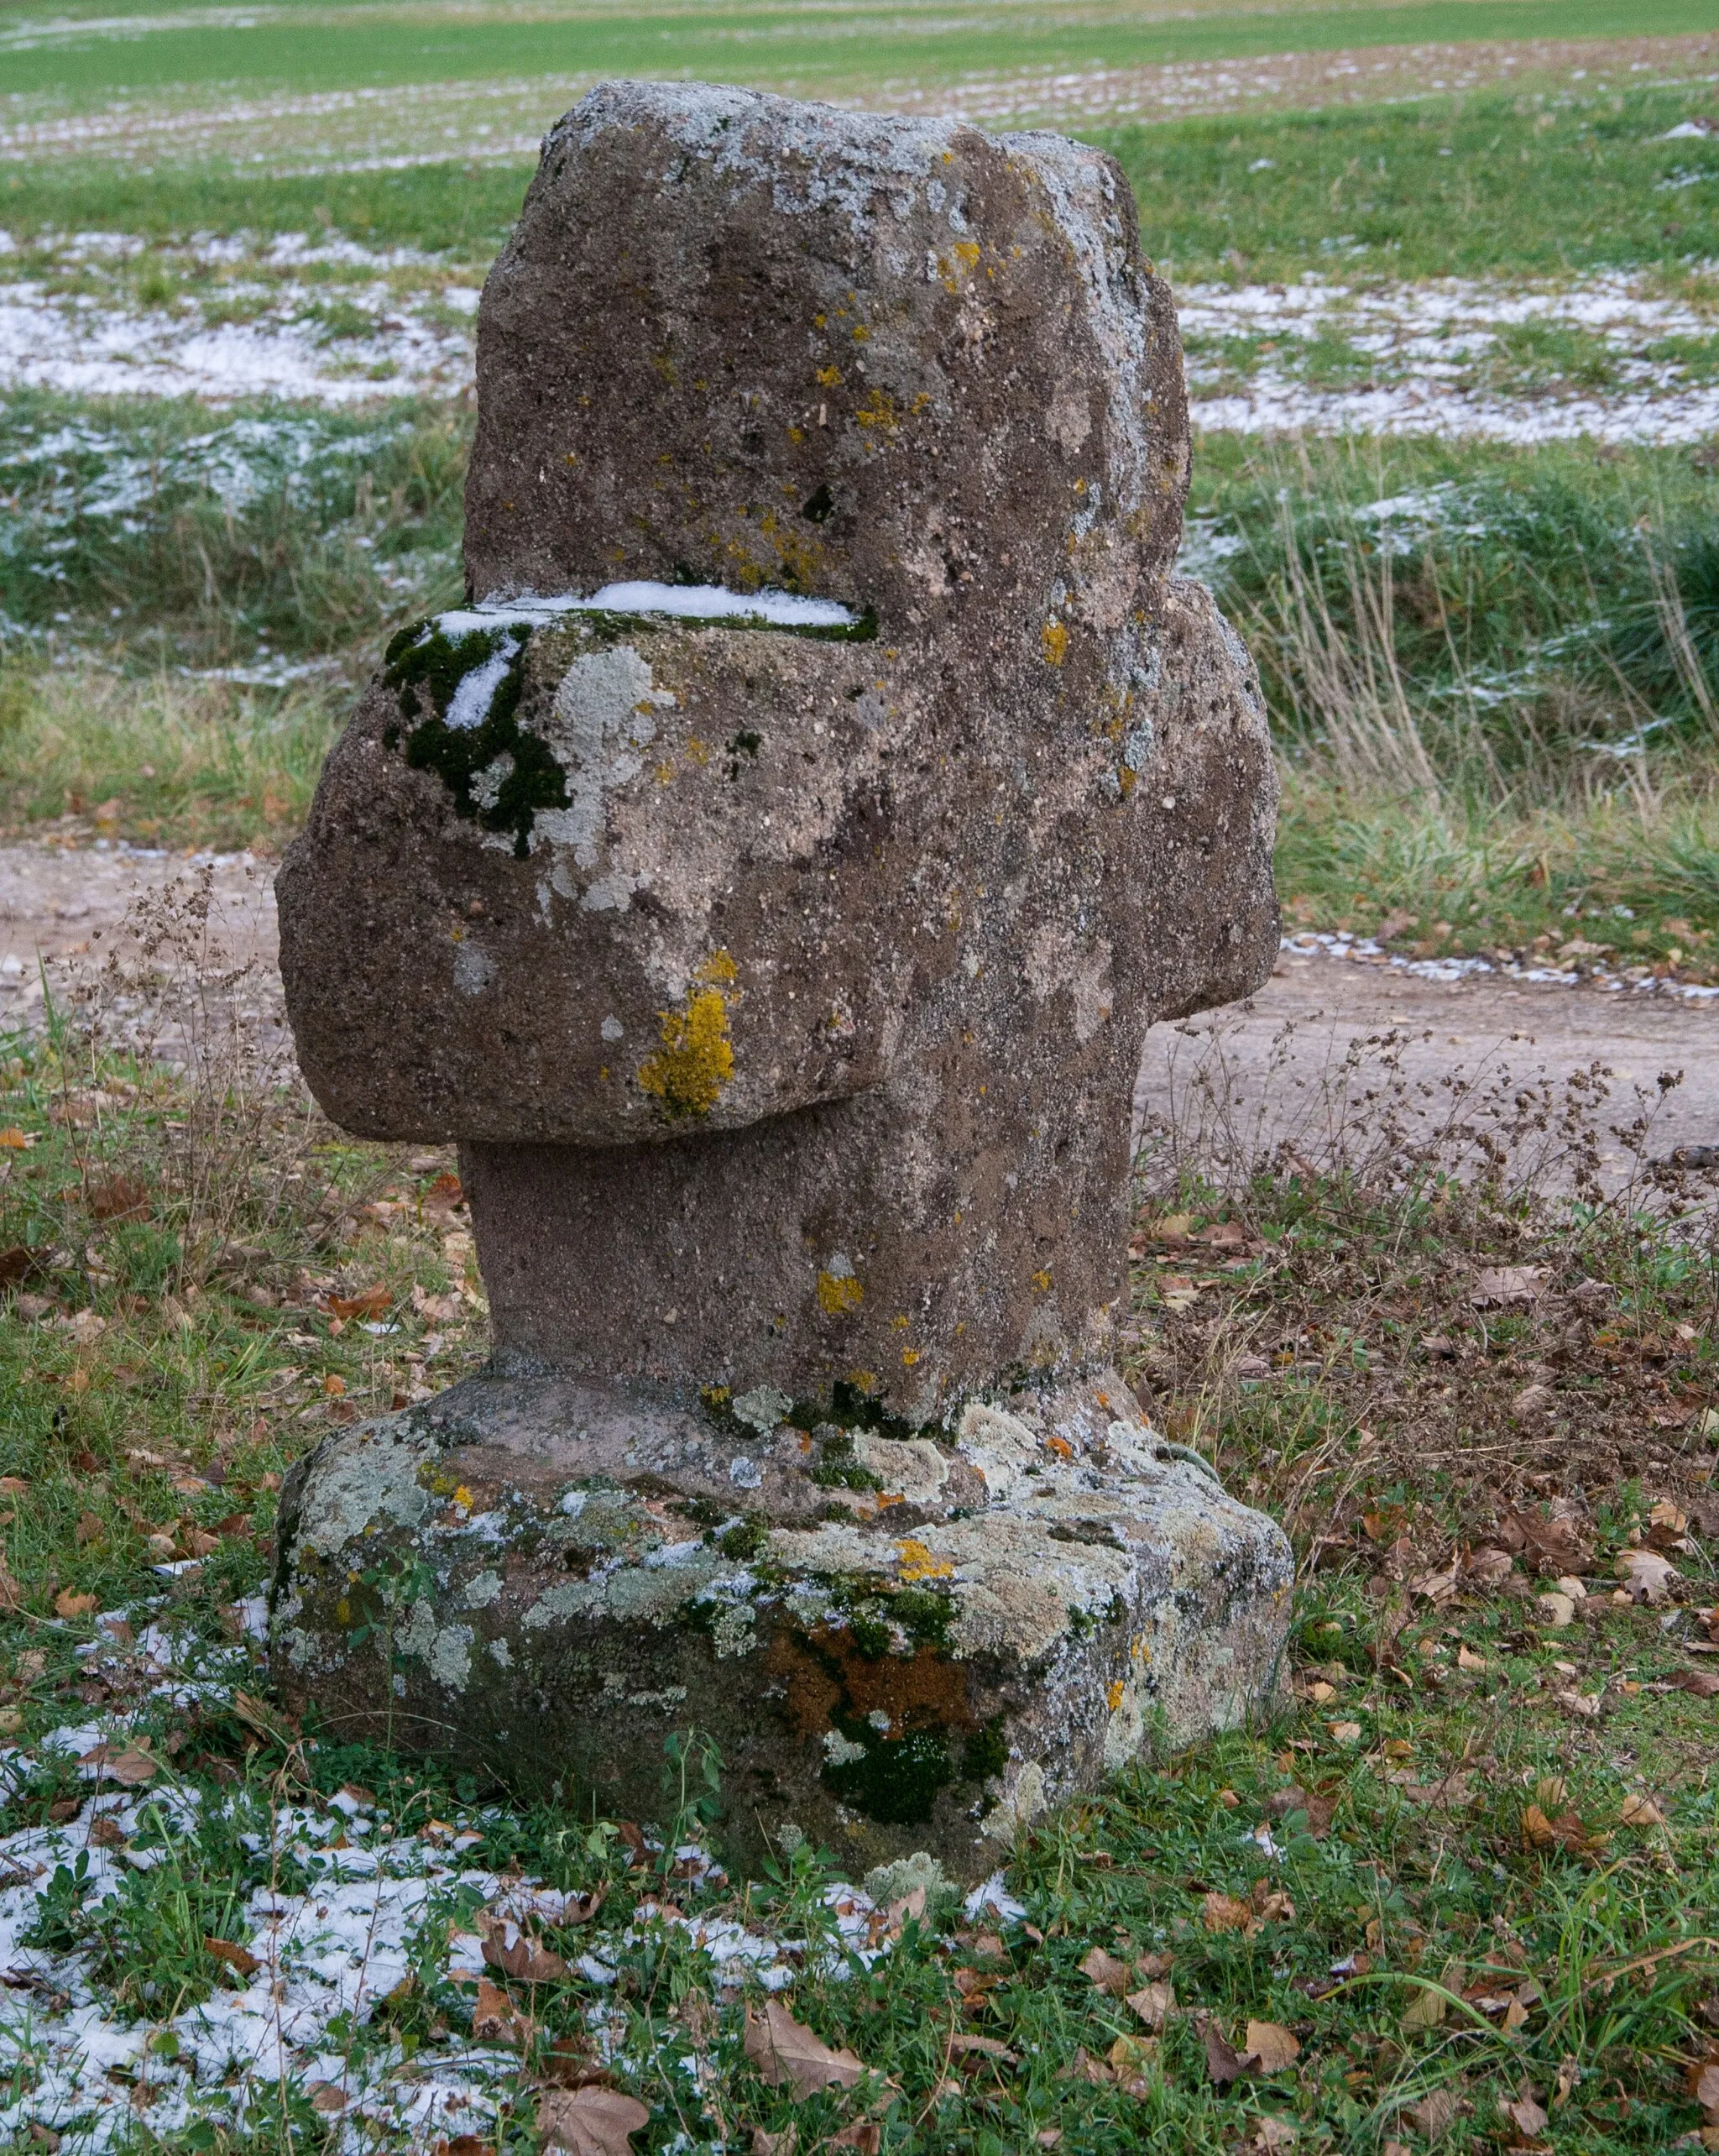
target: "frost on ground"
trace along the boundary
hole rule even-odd
[[[1642,278],[1608,273],[1562,285],[1523,285],[1470,279],[1358,287],[1311,272],[1298,285],[1193,286],[1178,295],[1194,422],[1205,431],[1420,433],[1526,442],[1581,437],[1650,445],[1696,442],[1719,430],[1719,321],[1710,299],[1662,297]],[[1719,166],[1703,179],[1719,186]]]
[[[215,403],[248,398],[302,399],[342,405],[404,394],[454,396],[469,385],[473,361],[472,325],[479,293],[466,275],[410,249],[369,250],[341,240],[312,245],[293,235],[267,241],[203,237],[163,248],[123,234],[77,233],[20,248],[0,233],[0,388],[49,389],[91,395],[197,396]]]
[[[1719,431],[1719,315],[1692,276],[1690,296],[1667,297],[1642,278],[1610,273],[1554,285],[1473,280],[1366,286],[1310,272],[1298,285],[1192,285],[1178,295],[1195,424],[1206,431],[1408,433],[1528,442],[1579,437],[1654,445],[1695,442]],[[159,247],[120,234],[71,234],[19,248],[0,233],[0,390],[32,387],[90,395],[193,395],[215,405],[268,397],[343,406],[403,395],[454,397],[470,389],[478,269],[409,249],[374,250],[342,240],[201,237]],[[1717,165],[1691,171],[1690,185],[1719,186]]]
[[[261,1597],[233,1607],[238,1643],[212,1646],[171,1615],[169,1599],[95,1620],[93,1640],[76,1651],[84,1690],[109,1703],[101,1715],[0,1748],[0,1799],[48,1816],[0,1837],[0,2043],[9,2065],[0,2087],[0,2139],[48,2128],[65,2153],[121,2148],[140,2127],[159,2138],[196,2126],[258,2127],[306,2105],[337,2131],[331,2148],[421,2151],[439,2136],[492,2135],[501,2110],[518,2101],[521,2067],[505,1998],[478,1992],[556,1940],[583,1993],[593,2059],[624,2077],[643,2065],[615,1988],[622,1964],[640,1951],[687,1955],[718,1996],[788,1988],[802,1966],[831,1977],[889,1950],[891,1914],[861,1888],[814,1881],[789,1923],[761,1922],[695,1842],[664,1850],[647,1829],[641,1854],[671,1886],[615,1897],[625,1913],[605,1923],[602,1896],[562,1892],[494,1856],[509,1818],[494,1807],[439,1819],[412,1801],[397,1816],[362,1787],[317,1795],[304,1777],[223,1782],[180,1766],[169,1724],[191,1712],[269,1714],[247,1691],[264,1610]],[[1008,1922],[1023,1914],[996,1876],[969,1897],[969,1913]],[[403,2040],[394,2009],[410,1994],[426,2007],[415,2040]],[[202,1981],[187,1980],[184,1952],[203,1946]]]

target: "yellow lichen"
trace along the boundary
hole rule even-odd
[[[708,987],[691,997],[685,1012],[660,1012],[662,1048],[640,1067],[637,1081],[643,1091],[659,1098],[671,1118],[708,1116],[734,1072],[734,1059],[729,1038],[727,1001],[719,987]]]
[[[899,1562],[899,1578],[904,1584],[930,1579],[952,1578],[955,1568],[949,1560],[935,1554],[922,1541],[915,1538],[907,1538],[896,1543]]]
[[[831,364],[818,370],[815,379],[821,386],[832,389],[842,385],[844,379],[839,369]]]
[[[822,1269],[818,1275],[817,1291],[820,1304],[825,1313],[833,1316],[858,1310],[864,1299],[863,1284],[852,1273],[839,1274]]]
[[[469,1509],[473,1502],[473,1494],[468,1486],[462,1484],[456,1488],[452,1495],[451,1502],[454,1506]]]
[[[1122,1679],[1114,1679],[1107,1688],[1105,1695],[1108,1709],[1114,1714],[1120,1708],[1126,1693],[1126,1684]]]
[[[1042,629],[1041,636],[1042,653],[1046,662],[1053,667],[1060,667],[1064,661],[1068,638],[1067,628],[1061,621],[1053,620],[1046,623]]]
[[[921,1351],[910,1347],[903,1348],[901,1358],[904,1366],[911,1368],[917,1364],[921,1357]]]
[[[697,977],[703,981],[712,984],[732,984],[738,980],[738,965],[726,949],[718,948],[703,961],[698,970]]]
[[[955,243],[952,251],[965,269],[970,272],[977,264],[980,258],[981,249],[977,243],[969,241]]]

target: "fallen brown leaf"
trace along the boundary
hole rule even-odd
[[[1100,1946],[1094,1945],[1077,1966],[1102,1991],[1120,1998],[1126,1993],[1130,1981],[1129,1966]]]
[[[541,2092],[536,2104],[541,2148],[567,2152],[567,2156],[633,2156],[630,2137],[649,2123],[651,2112],[638,2099],[595,2083],[572,2090],[554,2090]]]
[[[530,2033],[530,2020],[520,2013],[505,1992],[486,1978],[479,1978],[473,2015],[473,2036],[478,2042],[522,2046]]]
[[[999,2039],[968,2033],[956,2033],[948,2038],[948,2049],[952,2055],[982,2055],[1011,2065],[1020,2063],[1017,2055]]]
[[[1525,2086],[1521,2095],[1516,2101],[1499,2100],[1499,2110],[1524,2138],[1531,2140],[1542,2132],[1549,2123],[1549,2114]]]
[[[55,1609],[60,1617],[69,1619],[90,1614],[98,1607],[98,1599],[94,1593],[78,1593],[69,1588],[60,1591],[55,1598]]]
[[[775,2085],[788,2082],[797,2100],[802,2100],[828,2085],[852,2089],[866,2074],[865,2064],[849,2049],[833,2050],[808,2028],[797,2022],[776,1998],[766,1999],[762,2016],[747,2012],[744,2050],[766,2082]]]
[[[1251,2070],[1268,2076],[1283,2070],[1299,2056],[1301,2046],[1291,2031],[1277,2023],[1250,2020],[1246,2025],[1244,2049]]]
[[[1149,2032],[1158,2034],[1176,2010],[1173,1986],[1167,1981],[1155,1981],[1126,1995],[1126,2002]]]
[[[854,2122],[834,2134],[828,2145],[833,2148],[851,2148],[860,2152],[860,2156],[877,2156],[881,2146],[881,2127],[875,2120],[859,2120]]]
[[[1247,1932],[1255,1927],[1254,1913],[1246,1904],[1219,1892],[1209,1892],[1204,1897],[1201,1909],[1202,1921],[1205,1929],[1215,1935],[1235,1931]]]
[[[474,1923],[482,1940],[483,1960],[512,1979],[530,1983],[562,1981],[570,1974],[565,1960],[525,1933],[509,1919],[485,1910],[478,1913]]]
[[[214,1959],[235,1970],[240,1976],[249,1977],[262,1965],[257,1957],[240,1944],[206,1934],[203,1940],[204,1949]]]
[[[1644,1829],[1665,1825],[1664,1815],[1652,1798],[1638,1792],[1632,1792],[1624,1798],[1620,1809],[1620,1821],[1624,1825],[1639,1829]]]
[[[1545,1266],[1523,1265],[1481,1268],[1476,1274],[1468,1298],[1472,1306],[1482,1309],[1523,1306],[1536,1300],[1544,1292],[1550,1269]]]
[[[1643,1546],[1623,1551],[1616,1560],[1614,1570],[1636,1603],[1654,1605],[1663,1604],[1669,1599],[1671,1583],[1679,1577],[1677,1568],[1659,1552]]]
[[[322,1298],[319,1306],[328,1314],[345,1321],[383,1317],[390,1308],[394,1299],[391,1292],[385,1285],[378,1285],[353,1296],[345,1297],[332,1294]]]
[[[1449,2089],[1441,2088],[1432,2091],[1417,2104],[1408,2108],[1403,2114],[1421,2134],[1429,2141],[1435,2140],[1442,2135],[1459,2115],[1461,2108],[1460,2099]]]
[[[1230,2043],[1215,2018],[1208,2019],[1201,2032],[1209,2075],[1220,2091],[1250,2072],[1249,2058]]]

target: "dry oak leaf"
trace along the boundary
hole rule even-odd
[[[1151,2033],[1159,2033],[1176,2010],[1173,1986],[1167,1981],[1154,1981],[1126,1995],[1126,2002]]]
[[[796,2100],[802,2100],[829,2085],[851,2090],[868,2071],[863,2061],[849,2049],[833,2050],[809,2028],[797,2022],[777,1999],[767,1999],[762,2017],[747,2012],[744,2050],[766,2082],[775,2085],[788,2082]]]
[[[567,2152],[567,2156],[633,2156],[630,2137],[650,2122],[650,2110],[635,2098],[596,2083],[568,2091],[555,2090],[541,2092],[536,2106],[542,2148]]]
[[[1301,2045],[1291,2032],[1280,2024],[1250,2020],[1246,2026],[1244,2047],[1250,2070],[1267,2076],[1284,2070],[1300,2055]]]
[[[323,2080],[316,2080],[308,2084],[307,2091],[313,2109],[322,2116],[332,2117],[344,2111],[349,2101],[348,2094],[337,2085]]]
[[[68,1588],[61,1591],[55,1598],[55,1607],[59,1616],[69,1619],[90,1614],[98,1607],[98,1598],[91,1593],[78,1593]]]
[[[206,1934],[203,1940],[204,1949],[212,1958],[233,1970],[242,1977],[251,1976],[261,1965],[258,1958],[239,1943]]]
[[[1078,1965],[1079,1969],[1100,1991],[1120,1998],[1126,1995],[1130,1980],[1129,1965],[1112,1955],[1101,1947],[1094,1945]]]
[[[1639,1829],[1658,1827],[1665,1825],[1664,1815],[1652,1798],[1638,1792],[1632,1792],[1624,1798],[1620,1811],[1620,1821],[1624,1825]]]

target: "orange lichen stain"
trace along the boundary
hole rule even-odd
[[[910,1347],[903,1349],[901,1358],[904,1367],[913,1368],[921,1358],[921,1351]]]
[[[1108,1710],[1114,1714],[1120,1707],[1126,1693],[1126,1684],[1122,1679],[1115,1679],[1106,1688],[1105,1696]]]
[[[896,1494],[880,1492],[875,1498],[876,1509],[881,1510],[903,1504],[906,1500],[903,1494]]]
[[[818,370],[815,378],[820,386],[833,389],[842,385],[844,379],[839,369],[830,364]]]
[[[817,1293],[821,1306],[826,1314],[833,1316],[849,1313],[859,1309],[864,1300],[863,1283],[851,1273],[838,1274],[822,1269],[818,1275]]]
[[[1139,1665],[1149,1664],[1152,1659],[1151,1647],[1145,1634],[1136,1635],[1131,1644],[1130,1653],[1131,1660]]]
[[[787,1716],[802,1738],[821,1736],[829,1727],[838,1708],[868,1720],[875,1712],[887,1716],[891,1732],[918,1729],[964,1730],[974,1727],[967,1667],[931,1646],[921,1646],[911,1656],[888,1654],[870,1659],[858,1651],[846,1630],[819,1626],[803,1641],[780,1630],[772,1635],[766,1653],[766,1674],[781,1693]]]
[[[920,1540],[910,1537],[897,1542],[898,1577],[906,1584],[930,1579],[952,1578],[955,1568],[950,1561],[934,1553]]]
[[[473,1502],[473,1493],[468,1486],[462,1484],[456,1488],[452,1495],[451,1502],[454,1506],[469,1509]]]
[[[1072,1458],[1074,1451],[1068,1442],[1058,1436],[1053,1434],[1045,1439],[1046,1447],[1059,1457],[1065,1460]]]
[[[662,1047],[640,1066],[637,1075],[640,1089],[661,1100],[668,1116],[676,1119],[708,1116],[734,1075],[734,1060],[729,1036],[727,1001],[719,987],[707,987],[690,998],[686,1011],[659,1013]]]
[[[1059,620],[1046,622],[1041,631],[1041,644],[1042,654],[1047,664],[1058,667],[1063,663],[1069,636],[1066,627]]]

